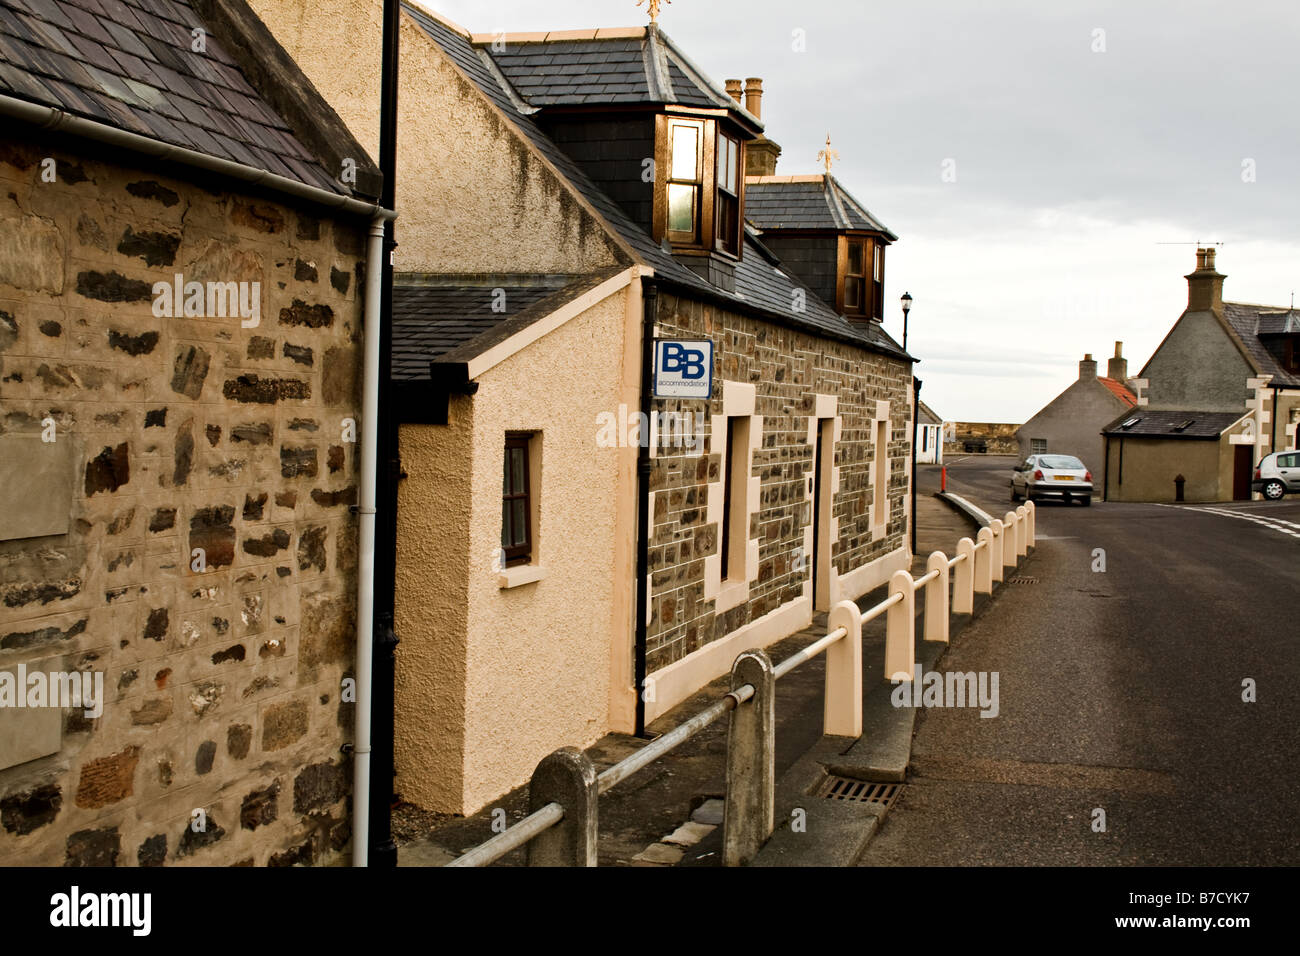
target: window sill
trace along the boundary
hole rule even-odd
[[[545,569],[536,565],[522,565],[506,568],[498,573],[498,584],[500,589],[509,589],[537,582],[545,578],[547,573]]]
[[[721,581],[719,590],[715,600],[715,612],[719,613],[738,606],[746,601],[749,596],[749,582],[744,580],[728,579]]]

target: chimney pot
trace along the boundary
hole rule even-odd
[[[1079,380],[1086,380],[1095,379],[1097,376],[1097,363],[1093,358],[1092,353],[1087,353],[1079,364]]]
[[[1189,288],[1188,311],[1211,311],[1222,313],[1223,306],[1222,287],[1225,276],[1217,272],[1215,265],[1215,249],[1211,247],[1197,249],[1197,269],[1186,277]]]
[[[742,100],[742,87],[741,80],[737,79],[727,79],[725,82],[725,87],[727,94],[733,98],[739,105]]]
[[[744,107],[752,114],[761,120],[762,78],[750,77],[745,80],[744,96],[745,100]]]
[[[1127,361],[1122,355],[1122,342],[1118,341],[1115,344],[1115,354],[1108,362],[1107,377],[1122,383],[1127,382]]]

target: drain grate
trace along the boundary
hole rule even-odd
[[[1007,583],[1014,584],[1035,584],[1039,583],[1039,579],[1035,577],[1023,576],[1015,576],[1007,579]]]
[[[878,804],[888,808],[892,806],[901,791],[902,785],[897,783],[875,783],[828,775],[819,787],[815,795],[825,799]]]

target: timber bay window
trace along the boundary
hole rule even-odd
[[[507,567],[530,563],[533,557],[533,533],[532,496],[529,453],[531,436],[526,434],[509,434],[506,440],[504,460],[504,477],[502,501],[502,526],[501,543]]]
[[[706,253],[716,251],[740,258],[743,233],[743,144],[740,139],[721,130],[716,120],[666,115],[657,118],[657,168],[667,170],[667,175],[655,186],[655,239],[665,239],[676,248]]]
[[[839,300],[840,310],[844,315],[883,320],[884,259],[885,247],[881,241],[869,237],[848,236],[841,238]]]

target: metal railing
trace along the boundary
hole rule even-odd
[[[827,653],[822,731],[829,736],[859,737],[862,732],[862,627],[886,614],[885,680],[914,679],[917,591],[924,592],[924,641],[948,642],[951,613],[973,613],[975,593],[992,594],[993,585],[1035,545],[1035,507],[1029,502],[979,530],[976,541],[962,537],[952,558],[937,550],[928,557],[926,573],[915,579],[906,569],[893,573],[886,598],[864,612],[852,601],[842,601],[828,612],[828,633],[774,667],[764,650],[743,651],[732,665],[730,692],[695,716],[599,774],[585,754],[573,748],[558,749],[540,762],[529,784],[529,816],[447,864],[451,867],[483,867],[524,846],[529,866],[596,866],[599,796],[729,714],[722,863],[731,867],[751,862],[773,831],[775,792],[775,681],[822,653]]]

